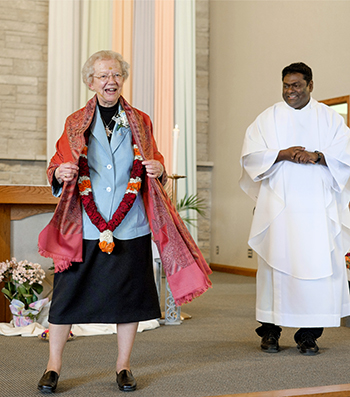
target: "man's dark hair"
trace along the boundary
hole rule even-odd
[[[288,66],[285,67],[282,72],[282,82],[286,75],[295,73],[299,73],[303,74],[304,79],[307,83],[308,86],[309,84],[312,79],[312,71],[310,67],[305,64],[301,62],[297,63],[293,63]]]

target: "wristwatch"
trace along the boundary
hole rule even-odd
[[[318,151],[313,152],[316,153],[318,156],[317,161],[316,159],[315,164],[319,163],[321,161],[322,157],[321,153]]]

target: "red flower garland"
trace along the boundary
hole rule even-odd
[[[123,198],[113,216],[107,223],[98,210],[93,196],[88,163],[87,159],[88,147],[86,144],[80,156],[79,161],[79,173],[78,184],[79,192],[84,208],[92,223],[97,227],[100,232],[100,241],[99,245],[101,250],[110,254],[113,250],[114,246],[113,239],[113,232],[122,221],[130,210],[134,203],[141,187],[144,168],[141,162],[143,159],[133,138],[132,140],[134,155],[133,167],[130,174],[130,178]]]

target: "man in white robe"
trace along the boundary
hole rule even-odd
[[[256,206],[248,244],[258,253],[256,317],[262,325],[256,331],[261,338],[261,348],[267,352],[279,352],[278,340],[283,326],[300,328],[294,337],[300,352],[307,355],[316,354],[319,350],[316,341],[321,335],[324,327],[340,327],[340,318],[350,314],[350,301],[345,262],[345,255],[350,247],[350,216],[348,205],[350,198],[350,131],[339,114],[327,106],[311,98],[313,85],[311,68],[301,62],[283,68],[282,74],[284,102],[279,102],[262,113],[247,130],[241,155],[242,175],[239,186],[256,201]]]

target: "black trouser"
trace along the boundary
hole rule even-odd
[[[255,330],[257,334],[261,337],[262,337],[267,334],[267,333],[272,332],[279,336],[282,330],[282,328],[274,324],[270,323],[262,323],[261,321],[261,326]],[[304,333],[305,333],[309,332],[313,334],[314,338],[317,339],[322,335],[324,328],[301,328],[295,333],[294,338],[295,342],[298,343],[302,337]]]

